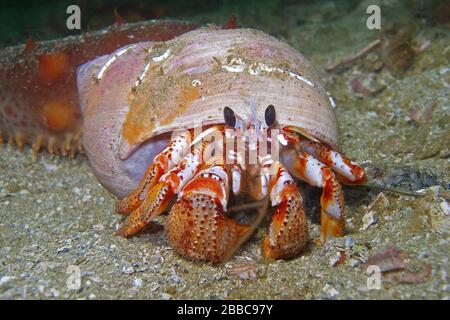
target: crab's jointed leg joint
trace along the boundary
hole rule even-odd
[[[122,199],[117,206],[117,212],[121,214],[128,214],[137,209],[142,203],[147,196],[149,191],[157,184],[161,176],[171,169],[186,155],[191,139],[189,132],[182,133],[174,138],[163,151],[158,154],[147,169],[137,189],[133,191],[130,195]]]
[[[344,198],[340,182],[346,184],[363,184],[367,179],[363,169],[356,164],[337,152],[319,142],[310,140],[299,135],[288,129],[283,135],[285,139],[290,145],[294,147],[283,151],[282,156],[283,162],[287,167],[290,172],[310,185],[322,188],[321,205],[321,242],[326,243],[330,238],[342,236],[344,229]]]
[[[356,185],[363,184],[367,181],[367,176],[362,168],[354,162],[342,155],[321,143],[300,139],[295,145],[296,150],[300,152],[302,151],[306,152],[334,171],[337,179],[342,183],[348,185]]]
[[[321,199],[321,241],[324,243],[331,238],[343,235],[344,221],[344,199],[342,190],[340,185],[331,169],[326,166],[306,152],[298,152],[292,149],[283,152],[283,159],[290,172],[300,179],[315,187],[320,187],[323,189]]]
[[[157,183],[149,189],[144,200],[139,207],[130,214],[116,234],[128,237],[136,233],[144,227],[155,217],[162,213],[167,207],[171,198],[180,192],[183,187],[199,170],[203,162],[204,151],[207,145],[206,143],[202,143],[199,148],[196,148],[193,152],[188,154],[173,168],[168,172],[160,177]]]

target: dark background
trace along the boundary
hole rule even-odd
[[[0,8],[0,46],[22,43],[30,36],[37,40],[45,40],[66,35],[77,34],[81,31],[71,31],[66,28],[66,20],[68,16],[66,9],[70,4],[77,4],[81,10],[82,31],[98,30],[114,23],[115,19],[114,9],[128,22],[134,22],[149,19],[159,19],[172,18],[185,19],[200,14],[205,14],[225,7],[224,14],[229,10],[239,10],[249,8],[253,6],[264,6],[276,4],[281,6],[293,0],[260,0],[254,1],[224,0],[193,0],[189,1],[171,0],[133,0],[129,1],[117,0],[56,0],[14,1],[1,1]],[[222,20],[224,24],[228,17],[224,16]]]
[[[128,1],[120,0],[35,0],[31,1],[1,0],[0,5],[0,47],[24,43],[30,35],[36,41],[58,38],[68,35],[73,35],[92,30],[97,30],[113,24],[115,20],[114,9],[128,22],[134,22],[149,19],[178,19],[187,20],[201,24],[212,23],[221,24],[226,23],[232,14],[236,14],[238,20],[243,26],[260,28],[265,24],[269,25],[279,21],[283,21],[282,17],[290,14],[288,9],[290,5],[311,3],[318,0],[196,0],[132,0]],[[442,8],[449,8],[449,0],[405,0],[414,10],[416,16],[424,16],[430,18],[430,21],[438,21],[442,19],[448,19],[449,12],[442,12]],[[72,4],[80,6],[82,30],[67,30],[66,25],[66,20],[68,16],[65,9]],[[338,2],[350,11],[359,4],[362,0],[319,0],[323,2]],[[269,19],[275,16],[275,21],[256,21],[248,18],[256,15]],[[384,18],[389,12],[383,11]],[[261,15],[262,10],[265,14]]]

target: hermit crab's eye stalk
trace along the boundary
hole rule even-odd
[[[233,128],[236,126],[236,117],[234,112],[230,107],[226,106],[224,109],[224,117],[225,123],[229,126]]]
[[[268,127],[272,126],[275,123],[276,119],[276,114],[275,107],[272,105],[270,105],[266,108],[265,113],[265,123],[267,126]]]

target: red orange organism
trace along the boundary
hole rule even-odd
[[[178,21],[149,21],[130,24],[120,23],[103,30],[52,41],[35,42],[30,38],[25,45],[0,49],[0,142],[5,140],[22,148],[25,143],[30,144],[35,154],[44,146],[52,153],[59,153],[63,155],[74,155],[77,151],[82,150],[81,137],[81,115],[78,105],[78,98],[76,82],[76,70],[78,66],[101,55],[107,54],[127,44],[142,41],[164,41],[198,27],[194,24]]]

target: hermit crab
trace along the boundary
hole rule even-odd
[[[105,187],[120,198],[116,211],[127,216],[117,233],[128,238],[141,230],[160,214],[169,210],[165,229],[171,244],[182,256],[199,261],[220,262],[227,258],[244,236],[252,231],[250,225],[238,223],[228,213],[230,198],[246,193],[256,200],[267,199],[273,209],[270,225],[262,242],[262,255],[268,259],[283,259],[298,256],[308,239],[308,229],[301,197],[295,178],[323,189],[321,199],[321,242],[342,235],[344,227],[344,202],[341,184],[364,184],[366,177],[363,169],[338,152],[338,131],[333,102],[321,83],[312,65],[297,51],[285,43],[260,31],[248,29],[218,30],[211,28],[203,28],[186,33],[166,42],[143,42],[126,46],[109,55],[102,56],[80,67],[77,80],[83,118],[83,144],[96,176]]]

